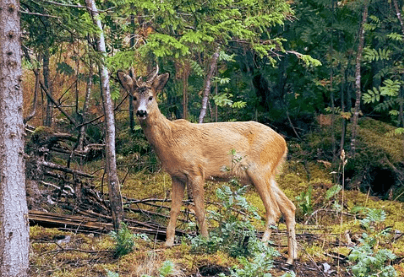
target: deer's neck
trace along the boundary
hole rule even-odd
[[[144,132],[146,137],[151,145],[152,145],[159,156],[160,149],[164,149],[167,146],[171,144],[172,138],[171,128],[172,122],[167,119],[160,111],[158,108],[153,113],[149,114],[147,118],[140,122],[142,128]]]

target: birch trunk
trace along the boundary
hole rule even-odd
[[[357,124],[360,110],[361,96],[361,62],[364,44],[364,35],[365,33],[364,26],[366,23],[368,14],[368,10],[369,0],[366,0],[364,4],[364,10],[362,14],[362,19],[360,27],[359,36],[359,43],[356,58],[355,82],[356,95],[356,99],[354,109],[354,113],[351,121],[352,125],[351,138],[351,143],[350,156],[354,157],[356,150]]]
[[[202,101],[202,106],[199,118],[199,123],[203,123],[204,118],[206,114],[208,100],[211,87],[211,80],[216,69],[217,65],[217,61],[219,56],[219,52],[220,48],[218,47],[212,57],[209,68],[209,71],[206,78],[205,83]]]
[[[100,59],[99,66],[102,93],[103,97],[103,103],[105,114],[105,127],[106,171],[108,177],[109,197],[114,229],[118,230],[123,217],[123,211],[122,200],[120,190],[119,177],[118,179],[117,171],[115,149],[115,133],[114,110],[110,92],[108,71],[104,63],[104,59]],[[86,0],[87,9],[92,17],[94,24],[99,28],[100,32],[96,36],[96,40],[99,54],[100,53],[105,59],[106,51],[104,36],[101,21],[100,22],[98,11],[94,0]]]
[[[0,276],[28,276],[29,260],[29,226],[25,187],[24,142],[23,105],[21,57],[21,39],[19,9],[19,0],[1,0],[0,5],[0,119]]]

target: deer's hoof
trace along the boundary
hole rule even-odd
[[[174,246],[174,243],[172,242],[165,242],[163,246],[165,248],[170,248]]]

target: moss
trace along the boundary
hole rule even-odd
[[[39,240],[44,239],[52,239],[57,236],[64,235],[72,235],[72,233],[59,230],[55,228],[45,228],[37,225],[35,226],[30,227],[30,238],[33,239]]]
[[[318,246],[305,245],[305,255],[309,255],[312,258],[324,260],[327,260],[327,258],[324,254],[324,250],[322,247]]]
[[[128,176],[127,177],[122,187],[122,192],[126,197],[139,199],[150,198],[165,198],[166,196],[170,197],[169,193],[171,190],[171,177],[167,174],[162,172],[155,174],[144,174],[144,172],[136,172],[138,173],[133,173]]]

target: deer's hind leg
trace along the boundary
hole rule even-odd
[[[265,242],[269,240],[273,229],[276,225],[276,223],[279,218],[281,213],[278,204],[275,193],[272,191],[264,174],[256,170],[249,168],[247,171],[247,173],[252,183],[253,183],[261,198],[264,206],[266,210],[266,227],[262,239]]]
[[[297,259],[297,244],[295,230],[295,210],[296,210],[295,206],[287,197],[284,193],[278,186],[276,182],[273,177],[270,180],[271,190],[276,194],[276,198],[280,209],[285,219],[287,228],[288,236],[288,258],[287,263],[292,264],[294,259]]]
[[[167,227],[167,232],[166,241],[164,245],[166,247],[172,247],[174,243],[175,231],[177,217],[180,211],[184,194],[185,186],[185,184],[181,181],[176,178],[172,177],[172,194],[171,192],[172,201],[170,215],[170,219],[169,223]]]
[[[198,227],[200,228],[200,232],[203,237],[208,237],[208,233],[207,224],[205,216],[204,192],[204,181],[203,177],[198,175],[199,176],[195,176],[189,180],[190,182],[190,186],[192,190],[192,194],[195,205],[195,211],[198,223]]]

